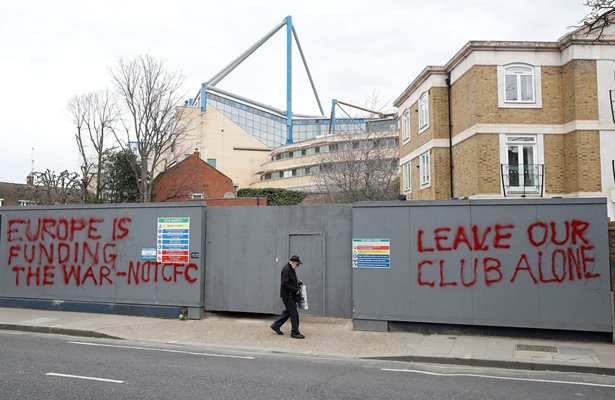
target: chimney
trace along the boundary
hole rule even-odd
[[[34,184],[34,176],[31,174],[29,174],[26,179],[27,185],[29,186],[33,186]]]
[[[199,148],[195,148],[194,154],[198,157],[200,158],[200,153],[198,149]]]

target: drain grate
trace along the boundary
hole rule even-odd
[[[516,350],[529,351],[543,352],[558,353],[557,347],[555,346],[532,345],[522,344],[517,344],[516,346]]]

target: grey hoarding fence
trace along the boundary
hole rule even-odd
[[[357,204],[353,211],[353,293],[355,326],[386,330],[386,321],[401,321],[596,331],[611,332],[610,274],[608,254],[606,205],[604,199],[554,199],[550,200],[499,200],[395,203],[389,204]],[[380,244],[374,239],[387,239]]]
[[[329,206],[291,207],[207,207],[196,203],[12,208],[0,208],[0,305],[37,306],[41,303],[73,305],[72,309],[88,311],[92,305],[102,305],[101,311],[114,312],[120,306],[133,313],[136,309],[189,308],[190,317],[201,318],[203,310],[274,314],[283,309],[279,296],[280,270],[292,254],[299,254],[304,262],[297,275],[309,285],[310,314],[353,318],[358,329],[386,329],[389,321],[397,321],[578,330],[605,332],[612,331],[606,205],[604,199],[529,199],[426,202],[392,202]]]
[[[279,313],[283,307],[279,295],[280,271],[292,254],[299,254],[304,263],[298,270],[298,277],[309,285],[310,309],[304,312],[311,314],[350,318],[352,314],[352,274],[348,245],[351,239],[351,206],[333,206],[279,207],[209,207],[207,223],[207,263],[205,285],[207,310],[261,313]]]
[[[115,311],[125,309],[133,313],[164,314],[162,308],[173,309],[188,307],[191,316],[198,317],[204,305],[203,281],[204,277],[204,246],[205,206],[192,204],[165,205],[157,204],[4,208],[0,210],[0,304],[62,307],[70,309]]]

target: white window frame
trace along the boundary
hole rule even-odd
[[[404,192],[411,192],[412,190],[412,180],[411,167],[411,163],[410,161],[402,165],[402,174],[404,186]]]
[[[418,116],[419,134],[428,129],[430,124],[429,115],[429,92],[425,92],[419,97],[418,104]]]
[[[35,202],[32,200],[18,200],[20,206],[22,207],[35,205]]]
[[[410,141],[410,121],[409,110],[407,109],[403,112],[402,117],[402,143],[406,143],[406,142]]]
[[[544,165],[544,134],[526,134],[504,133],[500,133],[500,159],[502,164],[510,165],[508,158],[508,146],[514,142],[514,138],[533,138],[533,142],[527,142],[528,144],[532,144],[534,147],[534,164],[540,165]],[[508,193],[538,193],[540,190],[540,182],[536,182],[536,186],[528,186],[524,188],[523,186],[509,186],[507,190]],[[546,190],[546,182],[543,170],[542,185],[544,190]]]
[[[190,196],[191,200],[203,200],[204,198],[204,193],[191,193]]]
[[[541,73],[541,67],[522,63],[512,63],[514,64],[498,65],[497,68],[498,94],[498,108],[542,108]],[[533,100],[529,101],[517,100],[506,100],[506,80],[507,70],[517,67],[529,68],[531,72],[526,74],[520,73],[515,73],[517,76],[517,86],[519,89],[520,79],[520,75],[532,75],[533,89]]]
[[[430,151],[426,151],[428,152],[422,153],[419,157],[419,164],[420,182],[421,188],[425,188],[431,186],[431,178]]]
[[[3,205],[3,203],[4,199],[2,198],[0,198],[0,207],[4,206]]]

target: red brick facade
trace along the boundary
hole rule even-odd
[[[211,199],[206,199],[206,206],[267,206],[267,197],[246,197],[244,198],[233,198]]]
[[[198,150],[194,153],[170,169],[161,174],[155,179],[154,188],[153,201],[158,202],[176,202],[196,200],[221,199],[229,192],[235,195],[236,192],[231,179],[201,159]]]

